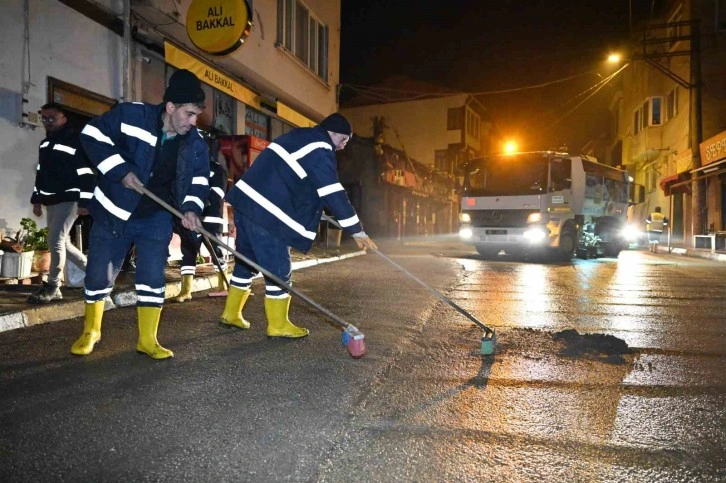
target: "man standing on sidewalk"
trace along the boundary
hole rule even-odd
[[[81,141],[90,159],[100,173],[90,208],[94,221],[90,236],[90,248],[85,283],[85,321],[82,336],[72,345],[71,354],[89,355],[101,337],[101,325],[105,299],[110,293],[125,257],[133,244],[136,250],[136,280],[138,328],[139,334],[136,350],[155,359],[171,358],[174,353],[158,344],[157,334],[165,293],[165,269],[172,232],[172,215],[151,199],[138,192],[144,187],[185,214],[182,225],[191,231],[200,226],[199,216],[202,212],[209,188],[209,151],[205,140],[195,126],[199,116],[205,108],[205,95],[198,78],[189,70],[178,70],[171,76],[161,104],[121,103],[105,114],[90,121],[81,133]]]
[[[377,248],[375,244],[365,233],[355,211],[338,179],[335,151],[344,149],[352,134],[351,124],[341,114],[333,113],[313,128],[298,128],[280,136],[264,150],[227,195],[227,199],[235,209],[234,218],[236,229],[236,250],[289,285],[291,274],[290,246],[304,253],[310,249],[316,236],[323,208],[327,208],[338,220],[341,226],[352,235],[359,248]],[[308,329],[296,326],[289,321],[288,314],[291,299],[287,290],[266,279],[265,311],[268,324],[266,334],[271,337],[299,338],[309,335]],[[251,285],[254,271],[244,263],[236,262],[221,323],[247,330],[250,325],[242,316],[242,309],[251,292]]]
[[[39,290],[27,297],[30,303],[46,303],[63,297],[60,290],[61,276],[67,257],[76,265],[85,271],[86,265],[86,258],[81,251],[71,243],[69,234],[77,217],[88,214],[88,205],[92,197],[95,176],[80,144],[78,136],[68,122],[65,109],[60,104],[48,103],[41,107],[41,119],[46,131],[46,137],[39,146],[39,162],[36,172],[35,184],[31,198],[34,216],[41,217],[45,206],[48,230],[48,243],[51,255],[50,268],[47,281],[43,283]]]
[[[202,214],[202,226],[213,235],[218,236],[222,233],[224,222],[222,213],[227,181],[227,175],[221,165],[210,156],[209,177],[210,190],[209,196]],[[181,275],[181,289],[179,295],[174,298],[174,302],[184,302],[192,299],[193,281],[196,270],[196,262],[203,239],[201,234],[184,228],[179,221],[175,219],[174,226],[174,232],[180,236],[182,258],[180,271]],[[225,286],[225,271],[228,267],[222,251],[216,244],[212,246],[220,263],[220,267],[214,266],[218,274],[218,286],[222,291]]]
[[[668,219],[661,213],[661,207],[657,206],[652,213],[650,213],[646,219],[646,227],[648,235],[649,245],[649,251],[657,253],[661,235],[668,224]]]

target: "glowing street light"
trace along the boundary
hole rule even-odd
[[[609,53],[607,60],[610,63],[614,63],[612,64],[618,63],[622,60],[622,56],[620,54],[616,53],[611,53],[610,55]]]
[[[504,152],[507,154],[512,154],[516,152],[517,150],[517,145],[514,141],[509,141],[505,143],[504,148]]]

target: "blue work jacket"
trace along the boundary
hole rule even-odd
[[[315,238],[323,209],[327,209],[347,232],[354,234],[362,231],[361,223],[343,187],[339,182],[333,142],[325,129],[317,126],[312,128],[297,128],[277,138],[260,153],[251,166],[228,193],[226,198],[236,211],[264,228],[287,245],[305,253],[310,249]]]
[[[147,184],[151,175],[162,135],[161,117],[166,104],[154,105],[134,102],[119,104],[108,112],[91,120],[81,132],[80,139],[89,159],[100,173],[89,209],[95,221],[102,223],[115,234],[123,233],[125,225],[143,196],[134,190],[124,187],[121,181],[129,172],[133,172],[143,184]],[[198,129],[194,128],[181,137],[174,184],[171,191],[177,208],[183,213],[191,211],[200,216],[204,208],[204,201],[209,197],[209,147]]]

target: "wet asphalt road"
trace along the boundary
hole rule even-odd
[[[359,361],[350,358],[340,344],[339,331],[298,300],[293,302],[291,320],[313,331],[304,341],[267,340],[261,295],[252,296],[245,313],[253,328],[243,333],[216,324],[224,301],[197,294],[192,302],[166,305],[158,339],[177,354],[173,360],[155,361],[135,353],[135,310],[119,309],[105,313],[102,344],[87,358],[72,357],[67,350],[82,328],[80,318],[0,334],[0,481],[713,481],[726,480],[726,301],[726,265],[700,259],[626,251],[618,259],[578,260],[569,265],[479,260],[468,248],[449,243],[381,247],[394,260],[497,329],[496,355],[483,358],[479,353],[481,330],[373,254],[295,272],[295,287],[365,332],[369,354]],[[613,335],[629,345],[624,354],[616,340],[595,335]],[[573,336],[555,340],[554,334]]]

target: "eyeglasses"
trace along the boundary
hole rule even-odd
[[[53,123],[57,120],[56,116],[51,116],[45,117],[47,116],[41,116],[41,120],[43,124]]]

